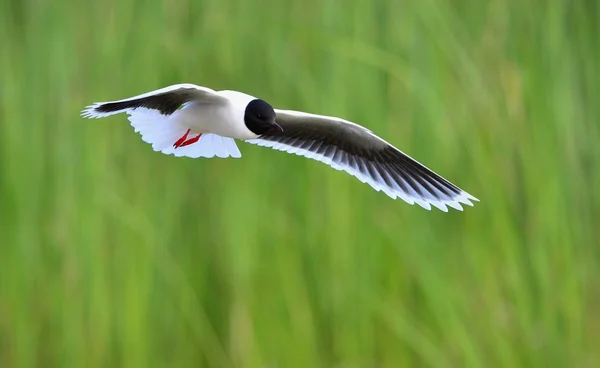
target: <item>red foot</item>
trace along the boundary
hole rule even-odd
[[[176,141],[173,145],[173,147],[177,148],[181,146],[186,140],[190,132],[190,129],[188,129],[184,135]]]
[[[200,138],[202,134],[197,134],[199,135],[195,137],[187,140],[183,142],[180,146],[181,147],[189,145],[197,142]]]
[[[184,135],[176,141],[173,145],[173,147],[178,148],[193,144],[197,142],[200,138],[202,134],[197,134],[199,135],[193,138],[187,139],[190,132],[189,128]]]

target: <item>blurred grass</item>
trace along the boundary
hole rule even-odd
[[[0,367],[539,367],[598,367],[600,288],[598,224],[600,217],[599,104],[600,8],[596,2],[490,0],[354,1],[115,1],[0,1]],[[365,125],[482,201],[464,212],[429,212],[386,197],[353,178],[313,161],[241,143],[243,160],[191,160],[157,154],[134,133],[123,115],[96,121],[81,120],[78,113],[89,102],[127,97],[183,81],[220,89],[237,89],[263,98],[279,107],[342,116]]]

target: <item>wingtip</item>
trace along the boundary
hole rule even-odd
[[[104,115],[97,112],[96,109],[100,104],[98,103],[94,103],[87,106],[80,112],[80,116],[84,118],[90,119],[94,119],[103,117]]]
[[[474,204],[470,201],[472,200],[478,202],[480,201],[473,196],[461,190],[460,194],[448,200],[441,201],[446,205],[456,210],[461,211],[465,211],[462,205],[466,205],[474,208]]]
[[[468,199],[463,196],[460,196],[455,198],[456,201],[465,205],[471,206],[472,207],[474,206],[472,202]]]
[[[80,112],[80,116],[89,119],[97,119],[106,117],[118,114],[123,112],[126,110],[119,110],[106,112],[102,112],[98,111],[98,108],[107,103],[105,102],[96,102],[87,106]]]
[[[481,201],[477,198],[471,195],[470,194],[463,191],[461,194],[467,198],[474,201],[479,202]]]

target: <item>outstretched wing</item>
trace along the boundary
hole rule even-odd
[[[94,103],[82,111],[82,116],[88,118],[100,118],[124,112],[129,115],[128,119],[135,131],[139,133],[144,141],[152,145],[153,150],[168,154],[172,154],[178,157],[188,157],[192,158],[205,157],[233,157],[238,159],[241,155],[234,139],[213,134],[197,132],[193,132],[174,112],[190,103],[198,103],[209,108],[217,104],[227,103],[227,98],[219,94],[211,89],[190,84],[177,84],[126,99],[115,101]],[[180,141],[184,144],[178,146]]]
[[[187,103],[194,102],[211,104],[218,103],[224,103],[227,101],[225,97],[220,95],[212,89],[191,84],[177,84],[126,99],[106,102],[97,102],[88,106],[82,111],[81,116],[88,118],[100,118],[124,112],[130,112],[138,108],[144,108],[156,111],[163,115],[170,115],[178,109]]]
[[[368,184],[376,190],[384,192],[393,199],[399,197],[411,205],[415,203],[430,211],[432,205],[445,212],[448,206],[462,211],[461,203],[472,206],[471,200],[478,201],[478,199],[470,195],[360,125],[338,118],[287,110],[276,110],[277,123],[283,127],[283,132],[265,134],[247,142],[303,156],[323,162],[338,170],[342,170],[354,176],[364,183]]]

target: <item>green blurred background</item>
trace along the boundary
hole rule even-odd
[[[600,5],[593,1],[541,0],[324,0],[198,0],[98,1],[0,0],[0,367],[598,367],[600,363],[600,226],[600,104]],[[90,102],[124,98],[181,82],[248,92],[282,108],[341,116],[364,125],[482,201],[462,212],[427,211],[386,197],[348,175],[311,160],[240,142],[243,159],[186,159],[156,153],[132,130],[124,114],[100,120],[83,120],[78,113]]]

